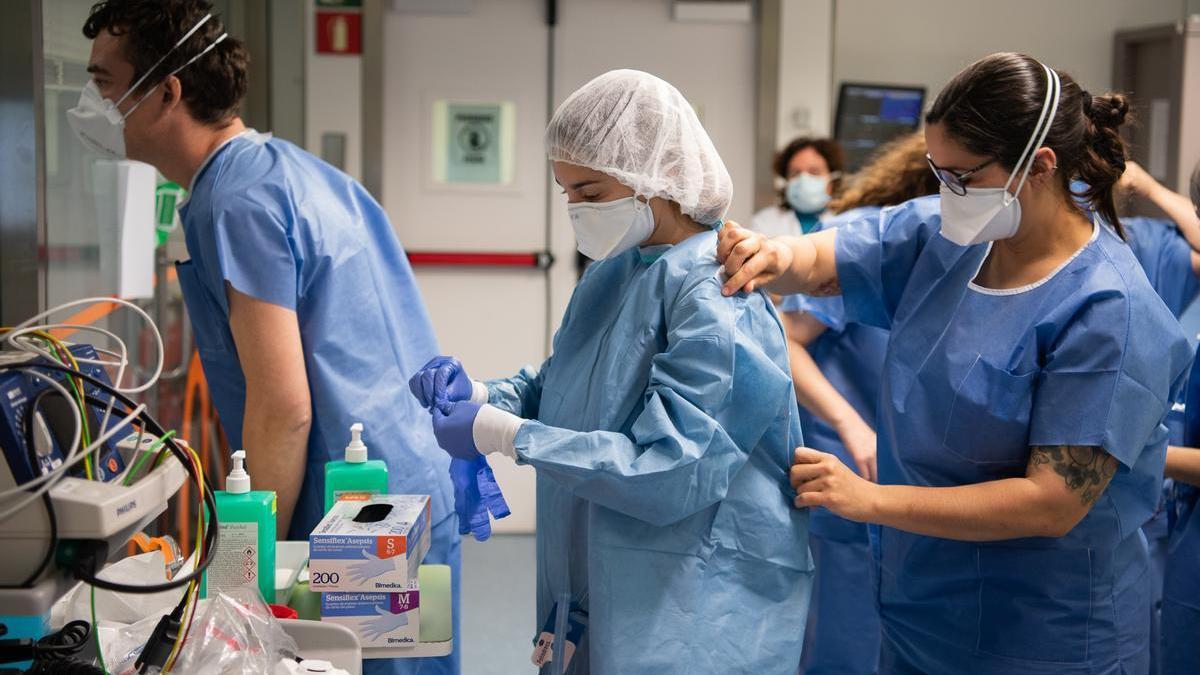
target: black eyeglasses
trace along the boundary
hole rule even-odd
[[[929,165],[939,182],[956,195],[963,196],[967,193],[966,181],[973,175],[996,161],[995,157],[989,159],[975,167],[966,171],[959,173],[937,166],[928,153],[926,158]]]

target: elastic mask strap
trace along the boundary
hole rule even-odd
[[[222,33],[209,45],[199,53],[177,68],[171,71],[166,77],[169,77],[174,75],[201,58],[212,50],[228,37],[228,33]]]
[[[653,213],[650,209],[650,205],[648,196],[644,202],[640,195],[639,196],[636,192],[633,197],[635,208],[635,219],[643,209],[650,211],[651,220],[653,221]]]
[[[185,33],[183,37],[157,61],[123,94],[121,98],[116,101],[114,105],[118,105],[122,102],[146,80],[149,75],[153,72],[177,49],[212,17],[211,13],[206,15],[195,24],[190,30]]]
[[[1007,205],[1017,198],[1031,171],[1034,157],[1050,131],[1059,105],[1061,84],[1060,79],[1055,70],[1041,64],[1047,76],[1047,89],[1041,113],[1038,122],[1005,187],[1004,202]],[[1021,178],[1014,192],[1009,194],[1008,189],[1017,175],[1017,169],[1024,163],[1025,167],[1021,174]]]
[[[223,33],[202,51],[177,68],[173,70],[164,77],[163,81],[176,74],[208,53],[228,37],[228,33]],[[159,83],[139,99],[121,118],[124,119],[138,108],[142,102],[148,98],[162,84],[162,80]]]

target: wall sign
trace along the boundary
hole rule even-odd
[[[321,54],[336,54],[357,55],[362,53],[362,28],[360,11],[331,11],[318,9],[315,16],[316,53]]]
[[[507,185],[513,181],[513,155],[515,140],[515,105],[510,102],[476,102],[437,100],[433,106],[433,178],[436,183]]]

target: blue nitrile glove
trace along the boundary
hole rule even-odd
[[[509,509],[495,480],[494,475],[484,455],[479,455],[475,460],[470,462],[458,459],[451,459],[450,474],[455,491],[455,511],[458,516],[460,535],[472,534],[477,541],[485,541],[490,538],[491,530],[490,522],[492,517],[499,519],[510,515]]]
[[[494,474],[485,456],[481,456],[476,462],[479,491],[482,500],[493,518],[498,519],[504,518],[511,514],[508,506],[495,479]]]
[[[448,453],[451,457],[472,462],[480,455],[473,434],[473,425],[482,405],[468,401],[460,401],[435,405],[432,410],[434,433],[440,447]]]
[[[458,530],[460,535],[472,534],[477,541],[485,541],[490,537],[491,531],[488,510],[481,497],[479,484],[477,478],[479,472],[477,467],[480,460],[486,464],[486,459],[480,454],[474,462],[451,458],[450,475],[454,489],[455,511],[458,517]]]
[[[431,409],[439,402],[470,401],[473,391],[473,385],[460,361],[456,358],[445,356],[438,356],[431,360],[409,380],[410,390],[424,408]]]
[[[394,614],[382,606],[376,606],[375,610],[378,617],[363,621],[360,626],[363,636],[370,640],[375,640],[382,636],[408,624],[407,613],[398,613]]]

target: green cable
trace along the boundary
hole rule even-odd
[[[90,595],[92,627],[93,634],[95,639],[97,655],[101,670],[105,675],[109,675],[105,664],[100,641],[98,625],[96,616],[95,601],[95,587],[91,586]]]
[[[157,439],[137,461],[129,472],[124,480],[124,485],[128,486],[138,471],[147,460],[171,438],[176,434],[175,430],[170,430],[161,437]]]

